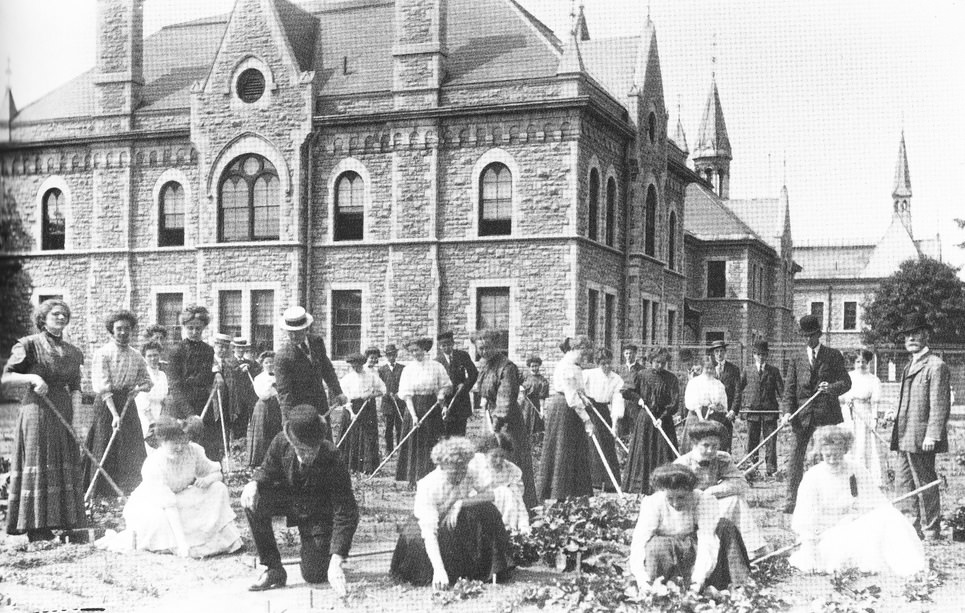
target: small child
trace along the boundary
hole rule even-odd
[[[494,495],[494,504],[500,512],[507,531],[528,533],[530,529],[528,512],[523,500],[522,470],[517,466],[505,458],[513,452],[513,443],[509,436],[498,431],[494,436],[487,437],[477,445],[478,455],[471,461],[475,463],[486,463]]]

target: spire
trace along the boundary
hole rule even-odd
[[[898,156],[896,165],[893,195],[894,199],[903,198],[910,198],[912,194],[910,180],[909,169],[906,151],[905,139],[903,129],[902,131]]]
[[[10,124],[17,113],[17,109],[13,98],[11,86],[11,79],[12,71],[10,67],[10,60],[8,57],[6,72],[6,82],[2,101],[0,101],[0,142],[8,142],[10,139]]]
[[[590,37],[584,12],[584,3],[581,1],[579,5],[579,11],[576,19],[575,28],[574,27],[578,41],[585,41],[590,40]]]
[[[639,92],[643,91],[644,85],[648,76],[648,72],[655,69],[659,78],[659,57],[657,56],[655,27],[648,13],[637,54],[633,79],[633,89]]]
[[[680,108],[680,104],[678,103],[678,119],[675,132],[672,139],[686,156],[689,152],[689,151],[683,126],[682,124]]]
[[[715,79],[713,79],[711,89],[706,104],[694,153],[694,158],[703,157],[723,157],[731,160],[731,149],[718,90]]]
[[[585,72],[585,68],[579,47],[577,31],[578,20],[574,9],[571,8],[571,27],[568,38],[565,44],[556,75],[569,74],[576,74]]]

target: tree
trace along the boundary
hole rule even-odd
[[[16,210],[16,204],[10,193],[0,191],[0,355],[7,356],[15,341],[31,329],[31,307],[30,300],[32,289],[31,279],[23,267],[23,259],[9,254],[23,247],[29,241],[20,217]]]
[[[965,284],[957,277],[958,269],[931,258],[913,258],[902,263],[897,271],[882,282],[872,297],[863,303],[865,327],[863,331],[864,341],[869,344],[893,343],[897,340],[904,316],[915,311],[923,313],[935,329],[931,339],[935,344],[958,343],[965,342]]]

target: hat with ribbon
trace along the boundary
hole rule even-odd
[[[315,319],[301,306],[292,306],[284,311],[281,322],[279,326],[282,330],[293,331],[303,330],[310,327]]]

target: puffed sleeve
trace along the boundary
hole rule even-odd
[[[871,401],[873,405],[879,403],[881,396],[881,383],[880,379],[876,376],[872,376],[871,381]]]
[[[255,392],[259,399],[263,400],[267,400],[278,394],[274,385],[275,383],[275,377],[267,373],[267,371],[263,371],[254,377],[253,387]]]
[[[439,521],[439,512],[436,501],[442,494],[440,490],[441,482],[437,479],[438,473],[434,471],[418,482],[413,508],[413,512],[421,531],[423,538],[437,534]]]
[[[692,575],[692,582],[701,587],[716,565],[719,547],[719,540],[715,534],[719,518],[717,503],[714,497],[695,490],[694,494],[697,498],[695,513],[697,525],[697,535],[696,558]]]
[[[619,375],[614,375],[610,383],[610,408],[611,420],[615,422],[617,419],[621,419],[625,414],[625,401],[620,391],[624,386],[624,380]]]
[[[91,378],[91,384],[94,392],[105,398],[113,393],[113,388],[111,379],[110,358],[110,346],[106,345],[97,349],[94,353],[92,361]]]
[[[702,406],[703,396],[701,392],[702,383],[699,378],[694,378],[689,381],[686,387],[685,392],[684,404],[688,410],[696,412],[700,410]]]
[[[646,546],[660,526],[661,515],[660,510],[664,497],[663,493],[658,492],[641,499],[639,515],[632,536],[629,558],[629,567],[631,572],[636,578],[639,585],[649,582],[645,567],[645,558]]]
[[[32,359],[28,359],[28,354],[25,344],[18,340],[12,347],[10,356],[3,371],[20,374],[27,374],[33,361]]]
[[[402,371],[400,377],[398,395],[403,401],[411,398],[414,396],[414,387],[416,375],[414,371],[418,368],[414,363],[405,366]]]

